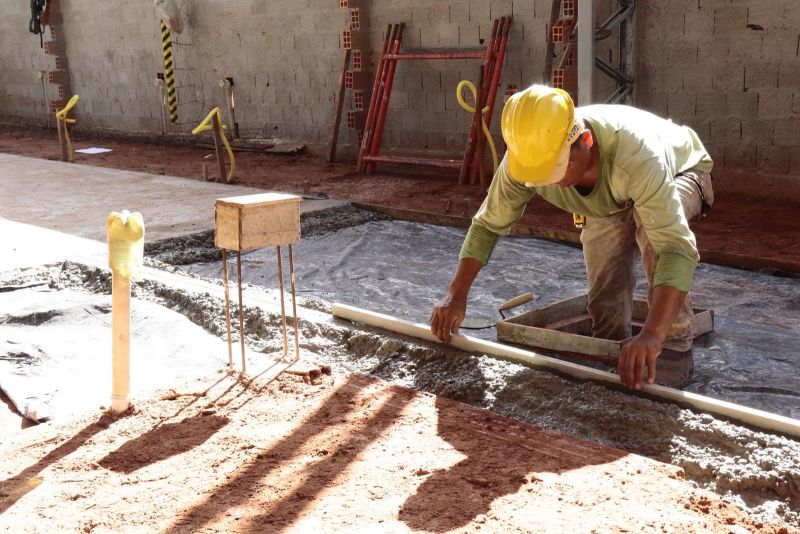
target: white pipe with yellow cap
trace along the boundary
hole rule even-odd
[[[144,224],[141,214],[137,212],[131,213],[125,210],[120,213],[112,212],[107,217],[107,232],[109,252],[109,266],[112,271],[112,388],[111,411],[116,414],[124,413],[129,407],[130,381],[130,281],[139,275],[142,269],[144,241]]]

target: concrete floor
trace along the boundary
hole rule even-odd
[[[52,161],[5,154],[0,154],[0,235],[4,236],[0,248],[0,271],[52,262],[74,257],[102,257],[106,252],[106,218],[109,212],[125,210],[141,212],[145,222],[146,240],[157,240],[212,229],[214,225],[214,202],[218,198],[267,192],[256,188]],[[344,204],[334,200],[305,200],[301,201],[301,212],[313,211]]]

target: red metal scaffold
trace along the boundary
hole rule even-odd
[[[491,123],[492,113],[510,29],[511,17],[502,17],[493,22],[491,35],[485,49],[447,50],[443,51],[419,50],[400,52],[404,24],[391,24],[387,29],[376,74],[357,165],[358,172],[372,174],[377,163],[391,163],[423,165],[451,168],[460,168],[459,184],[478,183],[479,169],[485,143],[478,143],[478,135],[483,135],[480,123],[480,115],[476,113],[472,121],[463,160],[389,155],[380,155],[381,140],[386,118],[397,60],[438,60],[461,59],[483,59],[483,75],[482,85],[479,89],[480,101],[478,109],[489,108],[483,117],[488,127]]]

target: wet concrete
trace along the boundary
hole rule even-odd
[[[695,272],[694,305],[715,310],[716,330],[695,340],[695,374],[686,390],[791,417],[800,419],[800,354],[797,349],[800,329],[800,280],[703,264]],[[464,230],[430,225],[383,220],[307,238],[295,246],[297,286],[304,296],[313,295],[328,301],[338,301],[419,323],[427,323],[433,305],[443,296],[454,269]],[[530,238],[502,239],[488,267],[478,276],[471,293],[466,325],[493,325],[499,318],[499,304],[521,293],[532,291],[538,299],[510,313],[516,313],[586,292],[586,277],[580,249]],[[277,264],[273,250],[258,250],[243,254],[243,281],[268,287],[277,287]],[[193,249],[202,263],[184,265],[184,270],[206,277],[221,277],[221,261],[203,262],[210,241]],[[492,342],[497,338],[494,327],[463,332]],[[644,273],[640,271],[637,292],[642,299],[646,293]],[[183,248],[184,261],[189,260],[193,251]]]

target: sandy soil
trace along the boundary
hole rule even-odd
[[[480,206],[484,194],[479,186],[458,186],[456,175],[419,167],[382,167],[378,174],[367,177],[355,173],[352,163],[327,163],[321,158],[302,155],[276,155],[241,152],[236,154],[238,171],[235,183],[296,193],[327,193],[331,198],[467,218]],[[795,225],[789,223],[800,208],[800,202],[787,199],[773,199],[757,203],[758,199],[717,191],[715,206],[711,215],[693,225],[703,260],[758,269],[776,267],[783,271],[800,272],[800,232]],[[73,137],[76,148],[95,146],[111,148],[113,152],[96,155],[75,154],[75,161],[84,164],[201,179],[201,168],[204,163],[212,180],[218,175],[212,149],[85,136],[77,132]],[[0,152],[57,160],[61,158],[56,132],[47,129],[19,130],[0,126]],[[566,232],[576,238],[579,232],[572,224],[572,216],[537,198],[532,201],[521,221],[522,225]]]
[[[132,414],[118,418],[97,412],[62,427],[38,427],[3,440],[0,467],[6,480],[0,484],[0,528],[17,532],[449,532],[749,532],[791,532],[787,527],[753,521],[733,505],[682,480],[682,470],[630,454],[547,431],[447,399],[394,386],[377,379],[356,375],[324,377],[314,386],[294,376],[282,375],[275,381],[238,381],[225,377],[206,380],[157,399],[138,403]]]

